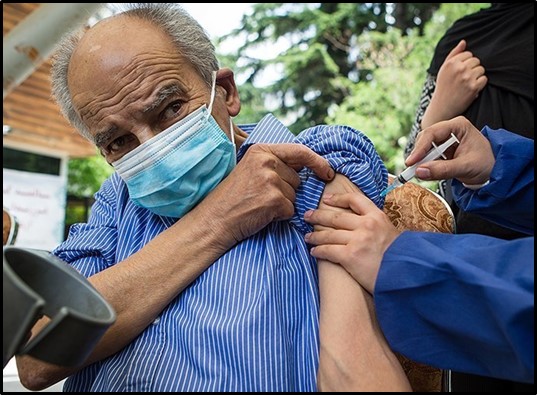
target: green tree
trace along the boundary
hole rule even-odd
[[[99,155],[96,155],[91,157],[71,159],[68,164],[68,182],[67,191],[69,195],[80,197],[90,197],[99,189],[101,185],[113,172],[113,168],[105,161],[103,157]]]
[[[372,140],[391,173],[396,173],[403,169],[404,161],[402,151],[415,116],[421,90],[432,55],[437,42],[453,22],[463,16],[476,11],[490,3],[470,4],[450,4],[444,3],[434,14],[431,20],[421,29],[414,29],[403,34],[400,29],[391,29],[384,33],[368,32],[361,35],[356,44],[362,54],[361,67],[372,71],[370,78],[353,84],[350,93],[341,104],[332,107],[326,122],[347,124],[362,130]]]
[[[295,132],[324,121],[329,108],[335,104],[340,104],[351,92],[353,83],[369,79],[372,70],[357,68],[357,62],[362,56],[355,46],[357,38],[368,31],[385,32],[393,25],[400,26],[404,34],[429,19],[439,3],[298,3],[259,3],[254,6],[252,14],[243,16],[242,26],[226,38],[242,37],[245,43],[238,48],[234,69],[246,75],[245,84],[241,84],[241,93],[245,91],[247,99],[254,96],[281,117],[287,118],[291,129]],[[263,59],[248,57],[249,50],[271,43],[281,42],[287,40],[287,48],[274,59]],[[268,70],[275,70],[279,75],[271,85],[256,93],[253,88],[258,77]]]
[[[91,205],[93,195],[97,192],[101,185],[113,172],[113,168],[99,155],[95,155],[94,157],[71,159],[68,164],[68,175],[67,192],[68,196],[66,208],[65,219],[66,230],[71,225],[78,222],[85,222],[89,213],[88,205]]]

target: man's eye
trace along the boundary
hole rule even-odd
[[[116,155],[121,154],[125,154],[135,148],[138,144],[138,140],[131,134],[127,134],[119,137],[114,140],[111,144],[109,144],[106,150],[108,154]]]
[[[108,147],[108,151],[111,153],[116,153],[119,151],[125,146],[126,142],[126,137],[124,136],[123,136],[116,138]]]
[[[179,101],[177,101],[172,103],[164,109],[165,110],[161,113],[162,121],[165,121],[170,120],[176,118],[179,114],[183,105],[183,102]]]

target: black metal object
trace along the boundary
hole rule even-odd
[[[27,354],[44,361],[64,366],[76,366],[81,364],[88,356],[107,329],[117,319],[114,310],[89,282],[86,278],[60,259],[45,251],[16,247],[4,247],[3,252],[3,363],[4,367],[14,354]],[[51,320],[34,336],[29,341],[31,328],[44,315]]]

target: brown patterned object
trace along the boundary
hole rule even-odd
[[[402,230],[429,231],[433,232],[452,233],[454,232],[455,223],[453,214],[447,203],[444,199],[435,193],[428,189],[411,182],[408,182],[402,186],[391,191],[386,197],[384,210],[397,229]]]
[[[16,238],[18,227],[18,223],[15,217],[13,216],[4,208],[3,211],[3,245],[10,245],[14,243]]]
[[[453,213],[443,198],[430,190],[414,183],[409,182],[391,191],[386,197],[384,211],[398,230],[428,231],[432,232],[453,233],[455,229],[455,223]],[[398,355],[399,360],[409,380],[414,392],[443,392],[443,376],[444,372],[440,369],[435,368],[412,361],[405,357]]]

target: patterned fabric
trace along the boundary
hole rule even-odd
[[[272,223],[258,233],[238,244],[220,258],[163,310],[158,318],[124,349],[104,360],[89,366],[67,380],[64,390],[72,391],[315,391],[319,352],[318,314],[319,308],[317,265],[304,241],[304,234],[312,230],[311,226],[303,221],[304,212],[317,206],[325,185],[310,171],[305,169],[300,172],[302,182],[297,191],[295,214],[291,220]],[[98,192],[89,223],[72,226],[68,239],[54,252],[62,259],[70,263],[87,277],[115,265],[141,249],[153,238],[173,224],[172,219],[155,215],[129,201],[127,187],[115,173]],[[360,132],[345,126],[319,126],[308,129],[296,137],[270,114],[257,124],[241,126],[250,135],[237,154],[239,161],[251,144],[291,142],[305,144],[327,159],[336,171],[345,175],[381,208],[383,202],[380,193],[387,186],[387,173],[371,142]]]
[[[418,107],[416,111],[415,120],[412,126],[404,152],[404,158],[408,157],[414,147],[417,135],[421,130],[421,124],[425,111],[429,105],[435,89],[436,83],[436,77],[428,73],[424,84],[422,90]]]
[[[384,211],[390,219],[393,224],[400,230],[425,231],[430,232],[455,233],[455,221],[453,213],[450,207],[444,199],[432,191],[412,182],[408,182],[400,187],[393,190],[386,197]]]
[[[392,191],[386,197],[384,211],[398,230],[403,231],[417,231],[443,233],[453,233],[455,226],[454,216],[447,202],[441,197],[430,190],[412,182],[408,182]],[[444,372],[440,369],[413,361],[400,354],[396,354],[402,366],[414,392],[441,392],[445,390],[443,386],[443,378]],[[389,183],[395,178],[390,176]]]
[[[9,211],[4,208],[3,211],[3,245],[10,245],[14,244],[17,236],[18,228],[18,221]]]

